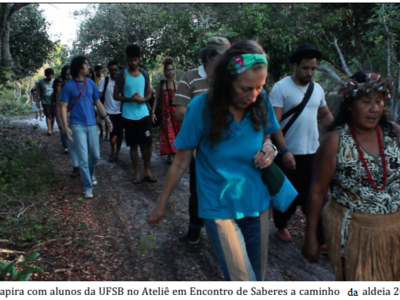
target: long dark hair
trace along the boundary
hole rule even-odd
[[[233,104],[234,94],[232,83],[236,80],[237,76],[230,73],[228,66],[233,57],[243,54],[263,54],[264,52],[260,45],[256,42],[251,40],[246,40],[235,44],[224,53],[214,69],[211,83],[207,98],[206,108],[204,112],[206,121],[211,116],[210,124],[207,124],[209,129],[211,142],[213,146],[222,140],[223,130],[229,131],[230,122],[228,122],[229,106]],[[267,117],[266,108],[263,103],[263,97],[260,92],[255,102],[249,105],[246,109],[246,114],[249,110],[253,128],[260,132],[267,123]],[[265,65],[264,64],[254,64],[252,67],[253,71]]]
[[[53,94],[52,92],[53,97],[53,101],[55,104],[56,100],[57,92],[56,90],[57,84],[61,83],[64,81],[60,78],[58,77],[54,79],[52,87],[53,89]]]
[[[63,66],[63,67],[61,71],[61,77],[62,81],[65,81],[66,79],[66,72],[71,69],[70,65],[67,65]]]

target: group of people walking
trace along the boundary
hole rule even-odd
[[[143,180],[154,182],[158,181],[149,169],[153,149],[152,124],[160,123],[160,155],[167,155],[171,164],[162,193],[155,207],[149,209],[148,224],[158,223],[165,214],[168,199],[186,171],[190,167],[189,221],[187,239],[190,244],[198,244],[201,238],[201,228],[205,228],[226,280],[263,280],[267,262],[269,219],[272,212],[278,238],[283,242],[292,242],[287,224],[299,205],[306,216],[307,223],[303,254],[311,262],[317,262],[321,252],[328,253],[337,280],[400,280],[400,267],[397,263],[400,226],[399,219],[399,139],[400,127],[388,119],[384,111],[384,100],[390,97],[392,82],[373,72],[358,72],[340,89],[343,99],[337,115],[333,116],[326,103],[323,88],[311,79],[323,54],[311,44],[300,45],[290,56],[289,62],[293,65],[293,74],[277,82],[269,93],[264,89],[268,74],[268,65],[274,62],[257,42],[247,40],[232,45],[225,37],[211,37],[200,53],[201,66],[184,74],[180,81],[175,80],[175,66],[172,58],[168,57],[163,60],[164,79],[157,84],[152,105],[148,104],[153,94],[148,72],[140,67],[141,49],[138,44],[130,44],[125,48],[127,68],[120,68],[117,61],[108,62],[108,76],[100,78],[97,84],[87,77],[90,68],[85,56],[74,57],[69,67],[71,78],[64,74],[56,85],[53,93],[56,119],[68,146],[75,172],[79,170],[86,198],[93,198],[93,186],[98,183],[94,173],[96,162],[100,155],[97,126],[99,118],[105,120],[105,129],[110,132],[110,161],[118,161],[124,134],[135,173],[132,182],[137,185]],[[279,186],[278,178],[264,171],[276,164],[297,192],[297,197],[279,199],[263,178]],[[318,120],[330,131],[320,146]],[[47,74],[39,95],[46,95],[46,85],[52,80]],[[139,147],[144,161],[143,177],[139,169]],[[287,207],[284,211],[273,201],[284,201]]]

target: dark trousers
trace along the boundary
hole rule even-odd
[[[193,228],[199,228],[203,227],[203,219],[199,218],[198,213],[198,200],[196,184],[195,160],[193,157],[190,163],[190,192],[191,194],[189,200],[189,212],[190,222],[189,226]]]
[[[287,223],[296,211],[297,206],[301,206],[302,213],[307,214],[308,196],[311,184],[313,164],[314,162],[315,154],[310,154],[308,155],[295,155],[296,165],[296,170],[288,170],[283,165],[282,156],[278,155],[275,162],[281,169],[293,185],[299,194],[288,209],[283,213],[273,209],[273,217],[276,228],[281,229],[287,228]],[[317,239],[322,246],[325,242],[322,226],[322,216],[320,216],[318,221],[317,234]],[[325,198],[324,205],[327,201],[327,195]]]

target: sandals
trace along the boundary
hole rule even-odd
[[[142,179],[145,181],[153,183],[157,182],[157,181],[156,177],[152,176],[146,176]]]

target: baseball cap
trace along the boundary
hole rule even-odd
[[[221,37],[210,37],[207,41],[206,48],[215,50],[221,55],[231,46],[229,41],[228,40],[228,39]]]

